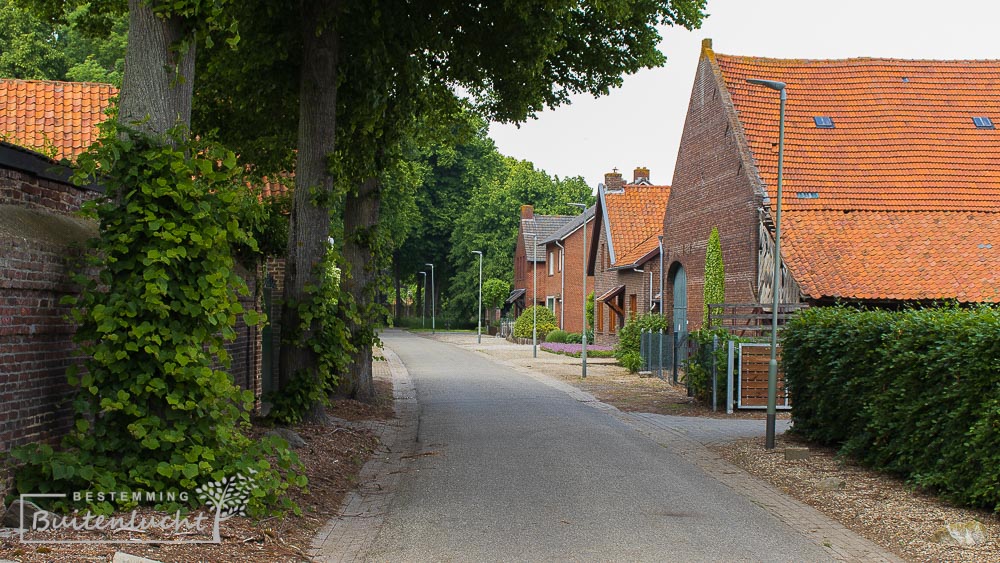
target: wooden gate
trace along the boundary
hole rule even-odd
[[[739,387],[738,404],[739,408],[767,408],[768,376],[770,357],[770,343],[739,343]],[[791,405],[784,384],[784,376],[780,369],[780,361],[781,349],[780,344],[778,348],[779,371],[777,375],[777,409],[790,409]]]

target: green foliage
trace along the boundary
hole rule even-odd
[[[586,307],[586,311],[587,325],[591,333],[591,335],[594,327],[595,301],[594,292],[590,292],[587,297]],[[592,339],[588,341],[593,341]]]
[[[295,473],[298,459],[278,442],[255,442],[246,437],[253,394],[239,389],[227,373],[214,367],[230,362],[223,343],[236,337],[233,326],[239,314],[251,326],[262,321],[256,312],[243,310],[236,297],[247,288],[235,271],[231,251],[236,243],[256,247],[238,222],[243,198],[252,198],[244,184],[234,154],[221,148],[184,141],[181,132],[172,132],[174,146],[158,144],[137,131],[117,129],[111,119],[102,126],[101,145],[80,157],[80,178],[92,179],[98,172],[109,199],[88,203],[88,209],[100,221],[100,235],[93,243],[92,265],[100,270],[98,279],[76,276],[83,289],[80,298],[70,298],[85,370],[70,370],[69,381],[77,390],[73,405],[77,421],[59,451],[37,444],[19,449],[12,454],[25,464],[17,471],[17,488],[24,493],[63,492],[73,490],[117,490],[191,491],[206,481],[254,473],[258,487],[250,507],[256,513],[276,505],[290,484],[303,482]],[[96,508],[107,512],[114,507],[106,503]]]
[[[493,278],[484,282],[483,287],[483,306],[489,308],[500,308],[504,303],[510,292],[510,283],[501,279]]]
[[[966,309],[951,306],[894,312],[850,309],[845,307],[813,308],[796,314],[782,333],[782,361],[794,407],[792,413],[795,431],[812,440],[835,446],[867,465],[903,476],[918,486],[937,491],[949,501],[1000,511],[1000,350],[1000,309],[993,307]]]
[[[725,277],[721,243],[718,228],[714,226],[707,243],[705,263],[705,272],[703,322],[703,326],[708,326],[709,304],[719,304],[725,302]]]
[[[565,331],[558,329],[547,332],[545,339],[546,342],[557,343],[566,343],[567,335]]]
[[[545,335],[552,331],[557,329],[557,324],[556,319],[551,310],[544,306],[540,305],[527,308],[514,323],[513,336],[520,338],[532,338],[534,327],[539,341],[543,340]],[[537,313],[537,319],[534,318]]]
[[[631,373],[637,373],[642,367],[642,358],[640,352],[636,351],[629,351],[622,353],[616,353],[615,357],[620,365],[626,369]]]
[[[633,360],[631,354],[638,356],[640,352],[642,331],[652,331],[657,332],[661,330],[665,333],[669,332],[670,327],[667,318],[658,314],[645,314],[633,318],[629,318],[619,332],[619,340],[615,349],[615,356],[621,364],[632,372],[638,371],[641,366],[641,360],[637,365]],[[629,365],[624,364],[628,361]]]
[[[728,353],[727,341],[732,340],[738,343],[746,340],[731,335],[724,329],[702,329],[689,334],[688,338],[697,344],[697,349],[695,354],[688,358],[685,364],[685,378],[696,399],[710,404],[712,397],[712,373],[713,363],[716,370],[717,400],[722,401],[726,398],[728,383],[727,371]],[[713,339],[718,337],[718,346],[713,353]]]

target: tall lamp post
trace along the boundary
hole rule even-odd
[[[427,295],[427,271],[420,271],[419,273],[424,276],[423,279],[423,292],[422,309],[421,324],[421,328],[425,328],[426,299]]]
[[[533,344],[533,357],[537,359],[537,284],[536,280],[537,264],[537,230],[533,234],[533,262],[532,274],[533,286],[533,302],[532,306],[533,316],[533,328],[532,332]]]
[[[582,292],[583,309],[582,324],[583,324],[581,336],[582,350],[581,354],[582,362],[582,378],[586,378],[587,374],[587,317],[586,313],[587,305],[586,279],[587,275],[587,246],[586,215],[587,205],[583,203],[571,203],[568,205],[581,208],[581,215],[583,219],[582,229],[583,243],[583,261]]]
[[[474,254],[478,254],[479,258],[479,294],[477,320],[477,343],[481,343],[481,332],[482,310],[482,274],[483,252],[477,250],[471,252]]]
[[[432,309],[432,333],[436,332],[435,324],[436,306],[436,300],[434,284],[434,265],[430,263],[426,263],[425,265],[431,267],[431,287]]]
[[[774,267],[772,285],[773,302],[772,307],[771,349],[768,372],[768,394],[765,449],[774,449],[775,445],[776,404],[777,384],[777,333],[781,261],[780,252],[783,164],[785,108],[787,97],[786,84],[782,82],[749,78],[748,83],[766,87],[779,92],[780,98],[779,123],[779,140],[775,227]]]

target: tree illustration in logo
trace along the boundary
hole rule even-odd
[[[215,481],[203,484],[195,489],[199,499],[207,505],[215,510],[215,515],[213,527],[213,540],[216,544],[221,542],[220,527],[221,522],[238,515],[245,515],[246,506],[256,485],[253,478],[255,471],[251,469],[249,477],[240,473],[231,477],[226,477],[219,481]]]

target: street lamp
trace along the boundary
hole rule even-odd
[[[583,203],[571,203],[568,205],[581,208],[581,214],[583,218],[582,230],[583,242],[583,260],[582,293],[583,308],[582,325],[582,333],[581,337],[582,349],[581,355],[582,361],[582,378],[586,378],[587,372],[587,356],[586,352],[587,340],[587,317],[586,313],[587,305],[586,279],[587,275],[587,255],[586,246],[587,242],[586,219],[585,214],[588,206]]]
[[[768,372],[768,396],[765,445],[765,449],[775,449],[775,439],[777,376],[777,332],[779,297],[780,269],[781,265],[780,248],[783,168],[785,106],[787,98],[786,84],[782,82],[756,79],[747,79],[748,83],[765,87],[778,91],[780,95],[779,126],[779,140],[775,227],[774,267],[772,285],[773,302],[772,315],[771,348]]]
[[[479,258],[479,300],[477,322],[477,343],[481,343],[481,331],[482,309],[482,271],[483,251],[472,251],[473,254],[478,254]]]
[[[436,332],[435,324],[436,306],[436,300],[434,284],[434,265],[430,263],[426,263],[425,265],[431,267],[431,287],[432,309],[432,334]]]
[[[422,304],[421,329],[425,328],[426,299],[427,293],[427,271],[420,271],[419,273],[424,276],[423,279],[423,294],[424,292]]]
[[[533,249],[532,276],[533,282],[533,302],[532,306],[533,316],[533,329],[532,333],[533,343],[533,357],[537,359],[537,284],[536,280],[537,264],[537,230],[533,234],[533,240],[534,244]]]

